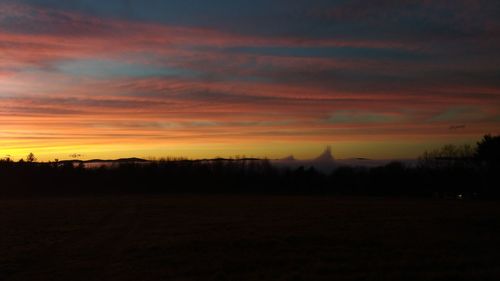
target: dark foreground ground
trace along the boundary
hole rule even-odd
[[[376,199],[291,196],[238,196],[152,195],[134,197],[128,196],[28,199],[0,199],[0,280],[483,280],[500,280],[500,202],[392,199]]]

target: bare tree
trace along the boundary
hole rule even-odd
[[[419,158],[419,163],[418,161],[420,167],[437,168],[442,168],[455,166],[460,165],[468,165],[472,164],[472,160],[475,152],[475,148],[468,144],[462,145],[458,145],[448,144],[437,149],[429,151],[425,151]]]
[[[37,161],[37,159],[33,153],[29,153],[27,157],[26,156],[26,161],[29,163],[33,163]]]

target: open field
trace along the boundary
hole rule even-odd
[[[143,196],[125,196],[56,198],[16,199],[0,200],[0,280],[443,280],[500,280],[500,202],[474,201],[450,201],[407,199],[380,199],[290,196],[169,195]]]

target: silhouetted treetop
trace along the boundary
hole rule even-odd
[[[37,159],[33,153],[29,153],[27,157],[26,158],[26,162],[31,163],[33,163],[37,161]]]
[[[493,136],[489,135],[485,135],[481,141],[477,143],[476,158],[480,161],[489,165],[497,167],[500,166],[500,136]]]

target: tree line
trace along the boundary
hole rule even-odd
[[[269,160],[241,158],[237,159],[189,160],[185,159],[165,159],[143,163],[119,163],[111,167],[87,168],[69,161],[58,161],[38,163],[34,154],[30,153],[25,159],[15,162],[8,158],[0,160],[0,195],[24,196],[119,193],[158,193],[163,192],[192,193],[273,193],[304,194],[324,194],[358,196],[405,196],[451,198],[500,198],[499,178],[500,166],[500,136],[487,135],[474,146],[463,146],[447,145],[435,150],[423,152],[416,166],[408,166],[400,162],[393,162],[381,167],[338,167],[330,173],[323,173],[313,167],[283,168],[274,167]]]

